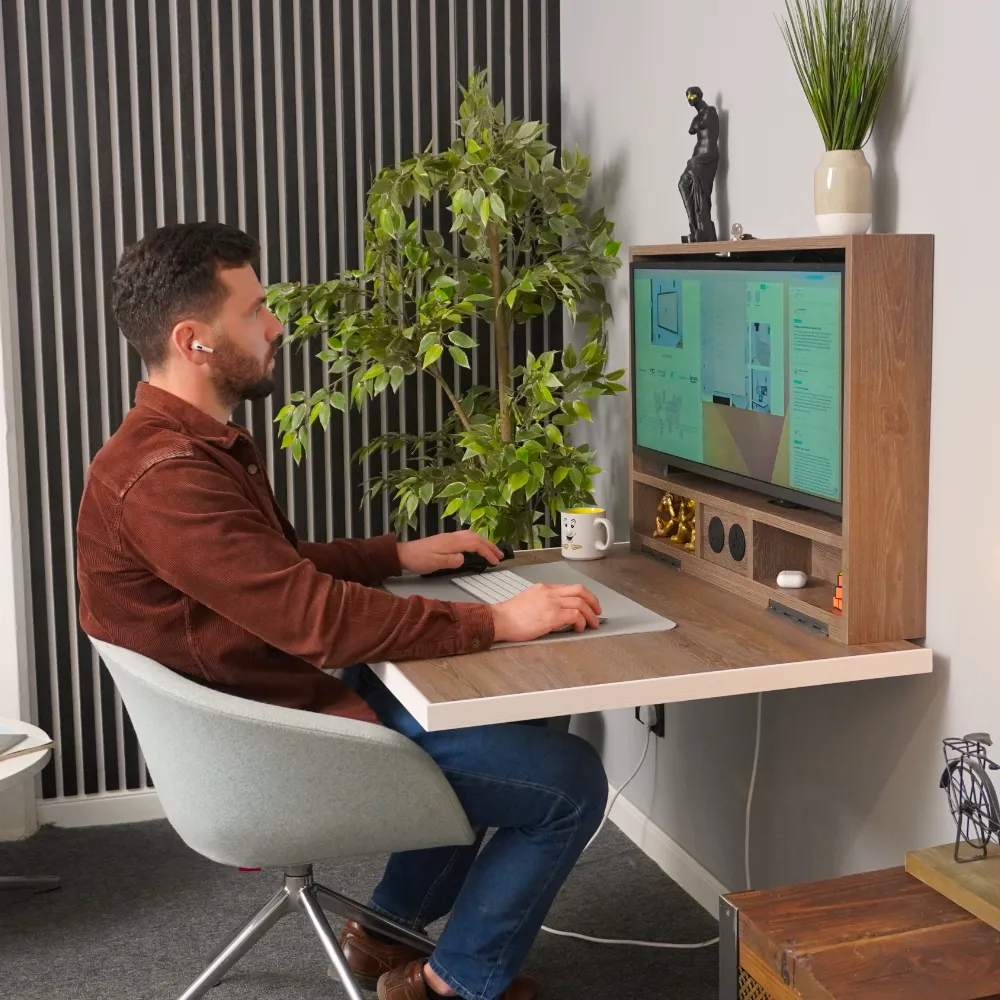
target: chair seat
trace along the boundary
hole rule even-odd
[[[121,693],[168,820],[191,848],[217,862],[241,867],[280,868],[331,859],[470,843],[474,836],[461,806],[436,763],[409,739],[385,727],[345,718],[263,704],[208,688],[139,654],[92,639]]]

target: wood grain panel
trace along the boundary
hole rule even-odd
[[[993,996],[1000,990],[1000,934],[899,868],[728,897],[739,908],[741,965],[745,956],[757,971],[751,973],[761,981],[766,971],[805,1000],[971,1000]]]
[[[740,577],[749,578],[751,574],[751,526],[749,518],[742,513],[736,514],[709,503],[701,503],[699,507],[700,527],[700,556],[705,561]],[[746,540],[744,556],[739,562],[732,554],[729,543],[729,532],[733,524],[741,525]],[[722,550],[718,553],[712,550],[708,537],[709,527],[714,517],[722,521],[724,533]]]
[[[611,557],[574,565],[577,570],[679,624],[674,630],[603,638],[598,635],[579,642],[512,646],[459,656],[398,663],[396,667],[430,704],[507,695],[558,690],[649,678],[673,677],[764,665],[794,663],[914,649],[909,643],[884,643],[846,647],[770,613],[744,599],[685,572],[676,571],[653,557],[630,552],[625,546],[616,546]],[[528,563],[560,559],[558,551],[518,552],[513,569]]]
[[[750,511],[756,520],[815,539],[838,549],[842,543],[842,524],[836,518],[818,511],[784,509],[773,504],[761,494],[719,482],[691,473],[672,471],[666,476],[654,472],[640,456],[636,456],[633,469],[633,479],[664,491],[668,490],[725,508],[736,514]]]
[[[845,314],[846,328],[844,387],[845,426],[844,457],[845,612],[848,642],[865,642],[888,634],[915,639],[925,634],[927,513],[930,416],[933,237],[866,236],[848,239]]]
[[[838,574],[842,568],[842,551],[838,548],[827,546],[819,542],[813,541],[811,548],[810,575],[814,577],[825,581],[835,586],[837,582]]]
[[[806,237],[706,242],[690,244],[671,244],[634,246],[630,248],[630,259],[634,260],[649,256],[733,253],[756,253],[776,251],[846,249],[851,237],[839,236]]]
[[[753,523],[754,579],[770,584],[774,583],[779,572],[783,570],[798,570],[809,576],[811,572],[812,542],[808,539],[760,522]]]
[[[789,590],[777,587],[776,582],[755,581],[738,575],[682,550],[665,541],[636,534],[632,539],[633,551],[640,551],[644,548],[656,550],[679,565],[685,573],[699,578],[753,603],[758,608],[767,609],[772,600],[785,607],[819,621],[827,627],[829,638],[839,643],[845,642],[842,617],[832,608],[833,586],[812,577],[806,587],[799,590]]]
[[[994,928],[1000,931],[1000,854],[994,854],[975,862],[957,862],[954,858],[954,842],[918,851],[907,852],[905,862],[906,871]],[[967,857],[972,850],[964,848]]]

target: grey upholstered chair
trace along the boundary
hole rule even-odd
[[[320,860],[470,843],[474,837],[462,808],[440,770],[420,748],[392,730],[348,719],[275,707],[214,691],[131,651],[94,640],[123,697],[168,820],[189,847],[220,864],[250,868],[275,868],[284,872],[284,885],[232,939],[226,942],[179,1000],[193,1000],[204,995],[281,917],[298,910],[308,917],[351,1000],[363,1000],[360,992],[323,910],[357,921],[396,940],[430,952],[432,941],[389,921],[360,904],[312,881],[312,863]]]

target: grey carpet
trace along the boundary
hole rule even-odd
[[[0,872],[12,874],[59,874],[64,887],[42,895],[19,891],[0,892],[0,996],[13,1000],[172,1000],[196,977],[217,945],[271,896],[279,884],[275,872],[241,873],[215,864],[188,850],[165,821],[79,830],[44,828],[27,842],[0,845]],[[717,924],[610,823],[573,872],[549,914],[549,925],[599,936],[691,942],[712,938]],[[701,1000],[717,997],[717,949],[670,951],[601,946],[542,934],[531,951],[526,968],[541,982],[543,1000],[594,1000],[607,998]],[[295,915],[279,922],[210,994],[211,1000],[337,1000],[345,994],[326,974],[327,962],[305,918]],[[317,866],[316,879],[363,902],[381,874],[382,860],[371,858]]]

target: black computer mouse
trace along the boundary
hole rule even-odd
[[[423,577],[430,578],[442,576],[451,576],[482,573],[491,568],[485,557],[475,552],[465,552],[463,556],[463,562],[460,567],[452,568],[445,568],[422,575]],[[514,559],[515,554],[513,549],[507,541],[501,541],[496,544],[502,554],[501,563]]]

